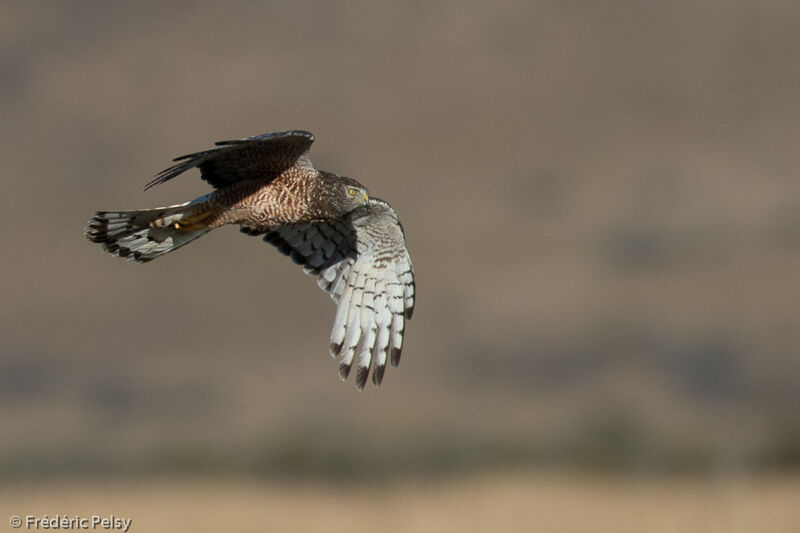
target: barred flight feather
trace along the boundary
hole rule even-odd
[[[339,375],[343,380],[349,376],[354,360],[356,364],[356,387],[360,390],[365,385],[371,369],[373,385],[380,386],[388,360],[394,366],[398,365],[402,348],[406,320],[410,319],[414,306],[415,285],[411,260],[406,248],[403,232],[395,212],[385,201],[373,198],[367,207],[356,211],[345,222],[324,222],[283,226],[268,232],[263,239],[304,267],[304,273],[317,277],[318,286],[328,293],[337,305],[330,337],[330,354],[339,361]]]

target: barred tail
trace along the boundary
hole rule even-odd
[[[202,204],[196,200],[191,202],[165,207],[146,210],[113,212],[109,211],[98,211],[87,223],[84,229],[84,236],[92,242],[102,244],[104,250],[116,256],[123,257],[128,261],[147,262],[191,242],[213,229],[202,222],[210,213],[204,211]]]

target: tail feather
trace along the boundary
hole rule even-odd
[[[211,227],[197,227],[196,223],[187,228],[180,225],[181,220],[197,220],[198,214],[202,214],[201,207],[194,201],[167,207],[134,211],[98,211],[87,223],[84,229],[84,235],[89,241],[102,244],[104,250],[116,256],[123,257],[129,261],[146,262],[183,246],[209,232]]]

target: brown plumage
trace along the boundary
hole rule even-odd
[[[354,359],[357,364],[356,387],[363,388],[371,367],[374,384],[380,385],[387,357],[394,367],[399,362],[405,323],[412,315],[415,297],[413,271],[402,228],[394,210],[385,201],[369,197],[367,189],[355,180],[329,172],[315,170],[307,153],[315,138],[310,132],[295,130],[261,135],[240,140],[218,142],[215,148],[179,157],[176,164],[159,173],[145,188],[165,182],[192,168],[199,168],[201,175],[215,190],[190,202],[148,210],[96,213],[83,232],[90,241],[102,244],[107,252],[137,262],[147,262],[187,244],[215,228],[227,224],[238,224],[243,232],[252,235],[265,234],[264,239],[303,266],[306,273],[317,276],[320,287],[329,293],[338,306],[331,338],[331,354],[339,358],[341,378],[346,379]]]

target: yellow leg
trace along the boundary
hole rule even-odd
[[[213,211],[206,211],[201,213],[184,218],[173,224],[174,229],[184,231],[194,231],[207,228],[211,225],[206,221],[215,214]]]

